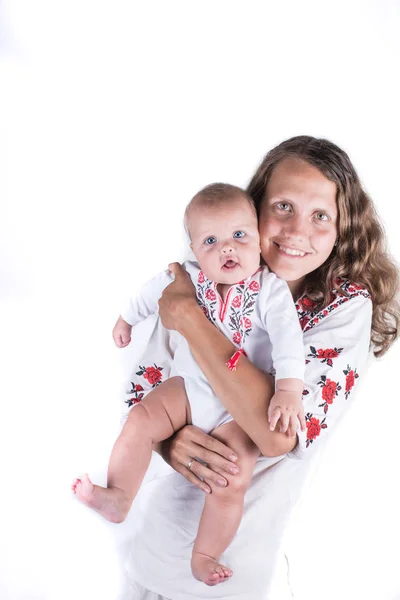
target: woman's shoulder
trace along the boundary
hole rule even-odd
[[[364,287],[350,281],[344,278],[337,278],[335,281],[336,288],[332,289],[330,302],[327,306],[320,310],[315,310],[315,304],[310,298],[305,295],[301,296],[295,303],[301,327],[305,331],[314,327],[340,310],[343,311],[346,305],[353,308],[357,303],[357,309],[363,305],[370,305],[371,301],[371,296],[368,290]]]

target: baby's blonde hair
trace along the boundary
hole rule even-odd
[[[186,232],[190,239],[190,233],[188,225],[188,221],[190,217],[190,213],[196,208],[211,208],[225,203],[227,204],[233,200],[242,199],[248,202],[256,216],[256,210],[254,201],[248,193],[240,187],[229,184],[219,182],[208,185],[195,194],[187,206],[184,215],[184,225]]]

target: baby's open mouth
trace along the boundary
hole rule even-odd
[[[223,264],[222,268],[230,270],[235,268],[238,264],[236,261],[230,260],[228,260]]]

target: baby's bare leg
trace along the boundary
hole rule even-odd
[[[212,493],[205,496],[205,502],[192,555],[191,565],[193,574],[196,578],[209,585],[215,585],[224,581],[232,575],[232,571],[217,562],[219,557],[231,542],[239,526],[242,515],[245,495],[251,480],[256,460],[261,453],[252,441],[234,421],[213,430],[212,435],[229,446],[238,457],[237,463],[240,470],[239,474],[232,476],[223,475],[228,479],[228,486],[224,488],[213,487]]]
[[[179,377],[173,377],[166,381],[149,393],[147,397],[130,411],[126,422],[119,436],[114,445],[109,463],[107,488],[93,485],[86,474],[81,480],[74,480],[72,488],[81,501],[98,512],[109,521],[116,522],[121,522],[125,519],[142,481],[148,467],[151,457],[153,444],[168,438],[190,421],[190,409],[183,380]]]

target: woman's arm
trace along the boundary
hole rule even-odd
[[[274,391],[273,379],[242,356],[235,371],[230,371],[225,364],[237,349],[206,317],[197,303],[194,288],[188,276],[179,264],[175,263],[169,267],[175,276],[174,282],[165,289],[159,303],[159,313],[165,327],[179,331],[186,339],[194,357],[214,391],[216,395],[241,428],[247,433],[265,456],[279,456],[293,450],[296,444],[296,437],[290,437],[286,434],[270,430],[268,419],[268,406]]]

